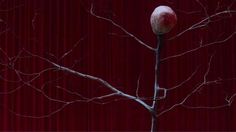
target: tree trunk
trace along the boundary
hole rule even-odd
[[[151,132],[157,132],[157,117],[156,116],[152,116],[151,130]]]

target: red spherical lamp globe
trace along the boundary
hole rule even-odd
[[[150,19],[150,23],[151,23],[152,30],[155,34],[159,35],[167,33],[176,25],[177,21],[177,17],[175,13],[170,7],[166,6],[160,6],[156,7],[151,15]]]

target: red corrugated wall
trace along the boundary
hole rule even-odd
[[[136,102],[124,99],[116,101],[112,97],[101,101],[111,103],[103,104],[77,102],[60,109],[65,102],[82,99],[77,95],[70,92],[76,92],[90,98],[110,93],[107,88],[93,81],[85,79],[57,70],[48,70],[54,66],[47,62],[26,53],[26,51],[36,54],[60,65],[88,74],[103,78],[120,90],[135,96],[138,78],[140,77],[140,84],[139,97],[146,97],[146,102],[151,103],[148,97],[152,96],[154,80],[154,65],[155,57],[153,52],[141,45],[133,38],[111,23],[92,16],[89,12],[92,4],[94,13],[112,20],[150,46],[156,47],[156,36],[152,33],[149,22],[150,15],[155,7],[159,5],[168,5],[174,9],[178,17],[178,23],[174,29],[165,36],[165,43],[161,55],[162,61],[160,65],[160,86],[168,89],[186,80],[188,81],[176,89],[167,91],[167,97],[158,103],[158,113],[163,111],[180,102],[203,82],[204,76],[209,68],[205,85],[185,101],[184,105],[203,108],[192,109],[181,106],[176,107],[158,117],[158,130],[180,131],[185,130],[195,131],[202,130],[236,130],[236,118],[235,113],[236,105],[232,96],[236,92],[235,49],[235,33],[236,12],[228,13],[222,11],[236,10],[234,1],[208,0],[210,1],[198,0],[193,1],[185,0],[157,0],[153,1],[143,0],[0,0],[0,7],[0,107],[0,131],[7,131],[48,131],[89,131],[93,130],[120,131],[134,130],[139,131],[149,131],[151,124],[151,117],[147,110]],[[222,12],[200,24],[206,25],[192,30],[185,30],[209,16]],[[229,104],[226,100],[231,97],[232,105],[221,108],[212,108]],[[170,40],[171,37],[183,31],[187,31],[180,36]],[[180,56],[168,59],[164,58],[179,54]],[[69,51],[68,55],[60,59],[64,55]],[[20,73],[21,81],[16,73]],[[38,75],[37,79],[29,81]],[[194,74],[189,81],[188,77]],[[49,71],[40,72],[46,69]],[[218,83],[208,82],[217,81]],[[79,44],[74,46],[80,40]],[[212,109],[203,109],[209,107]]]

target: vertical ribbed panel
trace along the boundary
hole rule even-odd
[[[156,47],[156,37],[152,32],[149,22],[150,15],[155,7],[159,5],[167,5],[177,12],[178,23],[174,29],[165,36],[163,50],[161,54],[160,75],[160,86],[167,89],[180,84],[182,85],[176,89],[168,91],[166,99],[158,101],[158,113],[180,102],[202,82],[212,55],[211,65],[206,81],[216,81],[220,82],[205,85],[190,97],[184,104],[190,107],[210,107],[227,105],[226,97],[232,97],[236,92],[236,79],[235,38],[234,34],[235,30],[236,15],[235,11],[230,14],[222,13],[229,5],[231,10],[236,10],[235,3],[228,1],[224,3],[220,0],[199,1],[179,0],[158,0],[154,1],[142,0],[13,0],[0,0],[0,111],[0,131],[106,131],[145,131],[150,130],[151,122],[150,114],[140,105],[133,101],[118,97],[101,100],[94,102],[76,102],[68,105],[62,109],[63,101],[68,102],[82,99],[78,94],[82,95],[87,98],[108,94],[112,92],[99,83],[58,70],[41,71],[54,67],[50,63],[26,53],[25,50],[65,67],[84,73],[102,78],[121,91],[135,96],[139,76],[140,82],[139,96],[145,98],[145,102],[150,104],[153,93],[155,56],[154,52],[137,42],[135,38],[125,33],[123,29],[134,35],[149,46]],[[164,114],[158,118],[158,129],[162,131],[181,131],[185,130],[194,131],[204,130],[227,131],[236,131],[236,118],[234,96],[231,106],[212,109],[193,109],[179,106]],[[192,30],[185,29],[206,18],[205,8],[209,16],[221,11],[219,16],[211,18],[210,23],[206,26]],[[94,17],[89,13],[91,5],[95,14],[105,17],[120,25],[122,29],[107,21]],[[22,50],[22,53],[14,64],[14,70],[9,65]],[[24,82],[15,82],[19,79],[15,70],[19,71]],[[186,30],[186,32],[172,40],[168,39],[185,30]],[[38,72],[42,72],[35,80],[31,81]],[[189,81],[187,78],[196,71]],[[98,102],[107,102],[99,105]],[[198,48],[202,42],[203,47]],[[186,83],[180,83],[187,79]],[[176,57],[168,58],[175,55]]]

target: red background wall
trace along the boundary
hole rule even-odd
[[[128,31],[144,41],[147,45],[155,47],[156,39],[150,28],[149,19],[151,13],[156,6],[163,4],[170,6],[176,11],[178,18],[178,24],[172,31],[165,36],[165,43],[161,57],[162,58],[185,52],[198,47],[201,41],[205,44],[217,41],[222,41],[211,46],[205,47],[180,57],[166,60],[161,63],[160,87],[169,88],[176,85],[185,80],[199,67],[195,76],[181,87],[166,94],[167,98],[159,102],[158,113],[179,102],[191,92],[198,83],[202,81],[205,72],[211,55],[214,54],[209,73],[208,80],[236,78],[235,64],[235,38],[232,33],[235,32],[235,13],[221,15],[215,18],[205,27],[189,31],[172,40],[167,40],[209,15],[225,10],[229,7],[231,11],[235,9],[234,0],[220,1],[211,0],[207,1],[171,0],[167,1],[157,0],[153,1],[141,0],[26,0],[0,0],[0,32],[1,63],[9,63],[8,58],[16,56],[22,49],[26,50],[78,71],[100,77],[104,79],[121,90],[130,94],[135,95],[137,80],[140,75],[140,96],[148,97],[152,95],[154,76],[154,54],[112,24],[94,17],[88,12],[93,2],[94,13],[113,20]],[[53,98],[68,101],[80,98],[56,87],[59,86],[81,94],[88,98],[111,92],[104,87],[91,81],[58,71],[47,71],[31,83],[35,88],[25,86],[13,91],[23,83],[17,82],[17,76],[13,70],[1,64],[0,97],[0,130],[6,131],[13,130],[58,130],[62,131],[67,130],[81,131],[88,130],[150,130],[151,116],[145,109],[135,102],[127,100],[114,101],[104,105],[89,103],[74,103],[67,106],[56,113],[44,118],[32,118],[37,116],[48,115],[63,105],[48,99],[36,89],[43,88],[44,93]],[[236,105],[233,101],[231,106],[218,109],[189,109],[179,106],[164,114],[158,118],[158,130],[236,130],[236,118],[235,113]],[[235,91],[235,80],[227,80],[219,84],[207,85],[185,102],[189,106],[216,106],[227,103],[224,97],[233,95]],[[15,68],[26,73],[38,72],[52,66],[34,57],[30,57],[25,53],[21,53],[24,58],[18,59],[15,63]],[[62,60],[58,60],[64,53],[71,49],[76,42],[82,38],[84,38],[72,52]],[[23,76],[24,81],[33,76]],[[30,118],[21,116],[32,116]],[[7,53],[8,57],[3,53]]]

